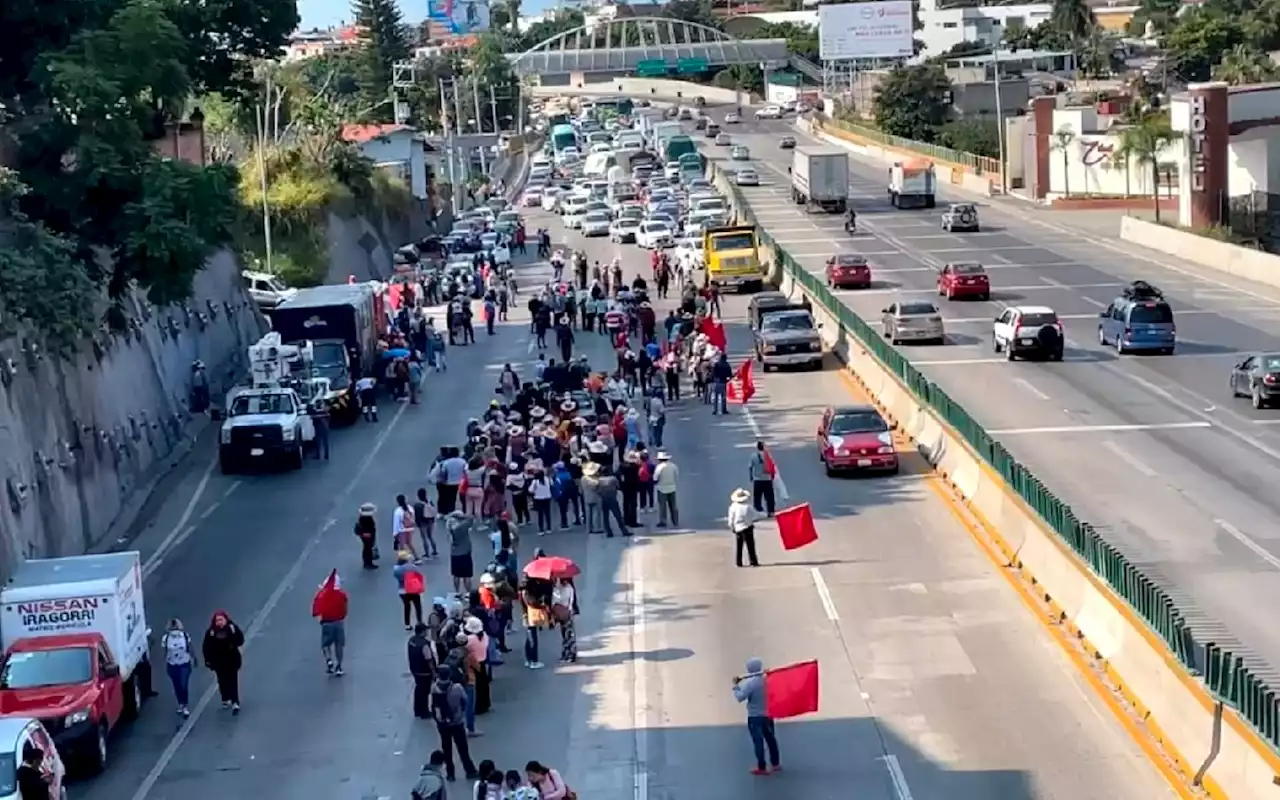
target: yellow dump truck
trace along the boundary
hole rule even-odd
[[[710,227],[704,231],[703,240],[705,269],[709,281],[719,287],[722,291],[731,288],[744,292],[758,291],[763,287],[764,275],[758,252],[757,230],[755,226]]]

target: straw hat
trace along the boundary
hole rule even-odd
[[[531,419],[540,419],[544,417],[547,413],[545,409],[538,407],[534,407],[529,411]]]
[[[750,498],[750,494],[745,489],[737,488],[731,493],[730,498],[731,502],[738,503],[742,503],[747,502]]]
[[[593,441],[588,444],[588,452],[594,454],[598,454],[602,455],[608,453],[608,446],[599,441]]]
[[[376,506],[372,503],[364,503],[359,508],[359,515],[362,517],[371,517],[375,515],[376,511]]]
[[[515,437],[523,435],[525,432],[524,428],[518,425],[512,425],[508,430],[508,436]]]
[[[559,407],[561,411],[567,414],[576,411],[578,405],[572,400],[564,400]]]
[[[624,460],[629,463],[639,463],[641,459],[638,453],[634,451],[629,451],[624,455]]]
[[[597,462],[588,462],[582,466],[583,473],[585,477],[594,477],[599,474],[601,467]]]
[[[667,461],[671,460],[671,456],[667,452],[663,451],[659,451],[655,458],[659,461]]]
[[[413,560],[413,555],[409,551],[404,550],[397,552],[396,557],[399,562],[403,563],[408,562]]]

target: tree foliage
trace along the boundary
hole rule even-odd
[[[38,277],[57,298],[81,291],[78,309],[96,309],[99,287],[116,302],[136,283],[157,303],[187,297],[194,276],[214,249],[229,242],[236,217],[235,170],[219,164],[208,168],[159,158],[151,142],[164,134],[166,123],[182,117],[190,94],[203,88],[235,95],[244,91],[251,76],[249,58],[277,53],[298,19],[292,0],[214,0],[198,4],[161,3],[154,0],[51,1],[38,3],[5,3],[0,10],[0,145],[13,172],[1,217],[10,245],[5,267],[14,269],[0,285],[0,304],[13,316],[63,340],[81,326],[47,314],[43,304],[11,293],[32,286],[21,265],[36,263],[53,274]]]
[[[999,158],[999,134],[997,121],[985,118],[955,120],[944,125],[938,130],[936,138],[937,143],[955,150],[992,158]]]
[[[355,25],[360,32],[359,44],[354,57],[354,81],[358,87],[363,105],[360,115],[365,122],[391,122],[394,118],[394,107],[391,101],[394,65],[410,58],[409,32],[404,24],[396,0],[354,0],[352,9]]]
[[[1267,75],[1266,69],[1258,55],[1280,49],[1280,0],[1208,0],[1199,6],[1189,7],[1180,15],[1163,42],[1172,63],[1172,70],[1179,79],[1190,82],[1207,80],[1217,72],[1232,78],[1248,81],[1253,75]],[[1225,69],[1217,70],[1225,62]]]
[[[949,99],[951,84],[942,66],[935,63],[925,63],[918,65],[896,67],[889,71],[876,89],[873,101],[873,112],[877,127],[889,134],[922,141],[933,141],[939,128],[947,122],[951,107]]]

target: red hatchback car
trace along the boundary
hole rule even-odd
[[[899,469],[899,462],[888,423],[872,406],[850,406],[827,407],[818,428],[817,440],[820,456],[828,476],[841,472],[881,472],[895,475]]]
[[[937,280],[937,292],[950,300],[960,298],[974,298],[984,301],[990,300],[990,285],[989,278],[983,266],[977,263],[947,263],[940,271]]]
[[[865,257],[854,254],[839,254],[828,259],[825,268],[826,280],[829,287],[836,289],[870,288],[872,284],[871,268]]]

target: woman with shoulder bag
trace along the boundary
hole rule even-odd
[[[577,613],[576,602],[576,591],[571,581],[567,579],[556,580],[552,595],[551,612],[555,623],[559,625],[561,633],[561,651],[560,662],[565,663],[575,663],[577,656],[576,633],[573,616]]]
[[[527,578],[521,593],[521,601],[525,611],[526,636],[525,641],[525,666],[530,669],[541,669],[544,665],[538,660],[539,652],[538,633],[540,629],[549,628],[552,623],[549,607],[551,602],[551,587],[548,581],[537,579]]]
[[[557,771],[543,765],[537,761],[529,761],[526,766],[526,776],[530,785],[539,791],[541,800],[577,800],[577,794],[570,789]]]

